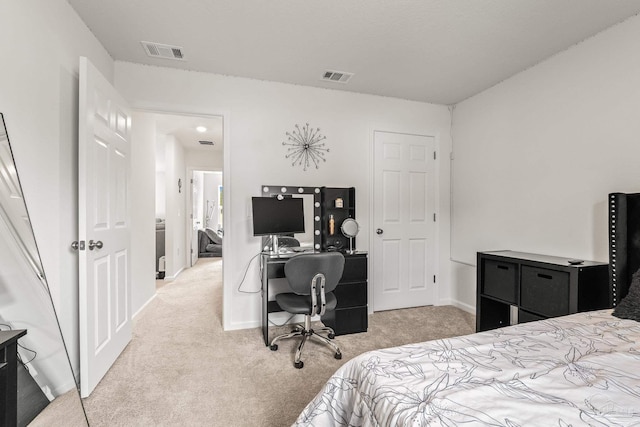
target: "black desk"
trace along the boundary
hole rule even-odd
[[[366,332],[368,325],[367,290],[367,252],[356,252],[352,254],[345,254],[345,265],[343,275],[334,293],[338,301],[336,310],[326,314],[322,319],[327,326],[332,327],[337,335],[360,332]],[[262,285],[261,293],[262,299],[262,315],[261,322],[264,341],[266,346],[270,345],[268,329],[269,325],[269,314],[283,311],[275,301],[269,301],[269,279],[284,278],[284,265],[288,259],[302,253],[314,253],[310,252],[296,252],[273,255],[267,252],[261,254],[261,261],[260,265]]]
[[[18,380],[17,373],[17,343],[18,339],[26,334],[27,330],[12,330],[10,331],[0,331],[0,426],[7,426],[8,427],[17,425],[17,384]]]

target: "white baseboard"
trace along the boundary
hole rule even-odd
[[[176,279],[178,279],[177,278],[185,268],[183,267],[182,267],[173,275],[169,276],[165,276],[164,280],[168,281],[172,281]]]
[[[157,293],[154,292],[154,293],[138,310],[132,315],[132,319],[136,318],[144,309],[144,308],[154,300],[157,294]]]
[[[237,322],[231,323],[228,328],[224,329],[225,331],[238,330],[262,327],[260,319],[255,321],[239,322]]]
[[[459,301],[451,301],[450,304],[451,305],[471,314],[475,315],[476,313],[476,307]]]

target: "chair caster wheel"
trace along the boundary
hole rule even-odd
[[[270,345],[270,350],[273,351],[277,351],[278,349],[278,345],[276,344],[272,344],[274,345]]]
[[[294,367],[297,369],[302,369],[304,365],[303,361],[298,361],[300,362],[294,362]]]
[[[334,358],[339,360],[342,359],[342,354],[340,352],[336,352],[338,353],[335,353]]]
[[[333,339],[335,338],[335,334],[333,333],[329,333],[328,336],[329,339]]]

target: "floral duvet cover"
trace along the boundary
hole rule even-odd
[[[610,310],[602,310],[517,325],[465,336],[407,345],[365,353],[349,361],[336,372],[300,415],[295,426],[502,426],[640,426],[640,323],[613,317]]]

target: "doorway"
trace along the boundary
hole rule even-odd
[[[190,239],[190,267],[194,266],[199,258],[222,258],[222,240],[224,235],[223,220],[224,205],[223,196],[223,171],[214,171],[192,170],[190,179],[191,189],[190,193],[191,199],[189,205],[191,209],[189,216],[191,220]]]
[[[197,228],[201,229],[206,220],[204,206],[194,208],[199,199],[204,200],[204,189],[194,197],[193,180],[204,182],[204,174],[217,172],[222,188],[224,156],[223,139],[223,116],[203,116],[149,112],[155,121],[156,158],[155,214],[156,230],[156,276],[165,280],[174,280],[185,268],[190,268],[198,258],[191,255],[194,248],[197,256],[197,230],[193,228],[199,220]]]

